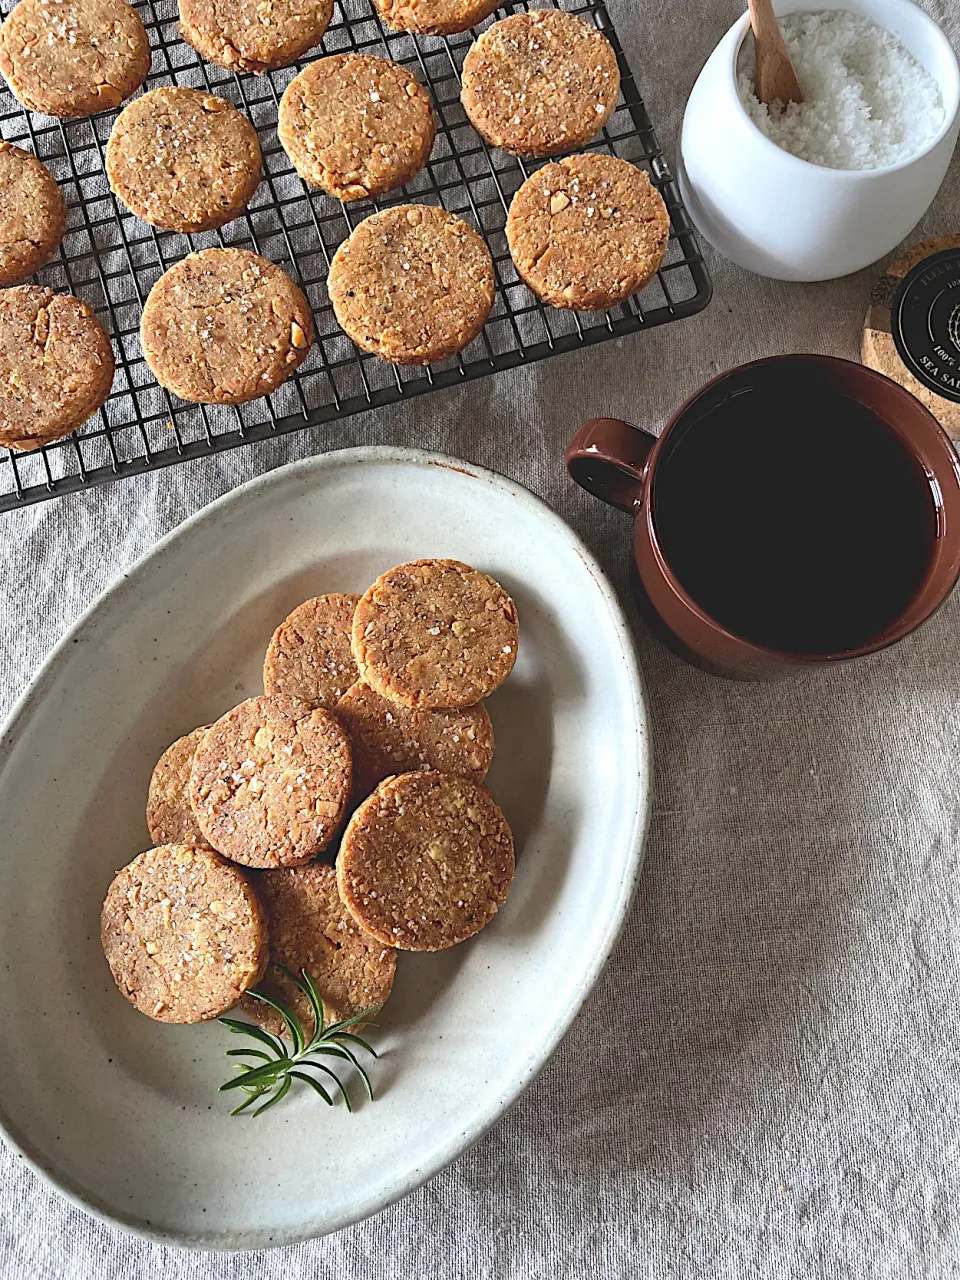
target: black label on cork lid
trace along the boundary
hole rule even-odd
[[[947,249],[924,259],[903,278],[891,302],[891,331],[898,354],[906,367],[922,384],[946,399],[960,403],[960,249]]]

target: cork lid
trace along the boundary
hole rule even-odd
[[[960,441],[960,233],[926,239],[914,246],[886,270],[873,287],[862,338],[861,355],[863,362],[906,388],[931,411],[952,438]]]

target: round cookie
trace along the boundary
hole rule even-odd
[[[353,615],[360,597],[356,595],[333,593],[310,599],[294,609],[275,632],[266,653],[263,672],[264,692],[269,696],[279,694],[288,695],[330,710],[359,677],[351,646],[351,632]]]
[[[331,714],[292,697],[258,697],[242,702],[207,730],[195,754],[190,781],[190,800],[201,831],[207,841],[224,856],[245,865],[262,868],[297,865],[314,857],[330,843],[344,816],[351,787],[351,749],[345,731]]]
[[[231,1008],[260,980],[268,957],[268,932],[266,915],[246,875],[208,849],[171,844],[143,852],[117,874],[109,888],[101,913],[101,943],[118,989],[139,1011],[161,1022],[193,1023],[218,1017]]]
[[[501,0],[374,0],[377,9],[382,17],[391,28],[416,34],[439,35],[448,35],[460,33],[477,25],[495,11]]]
[[[448,708],[474,706],[504,683],[514,664],[519,643],[516,605],[495,580],[461,562],[441,559],[426,559],[399,565],[381,576],[363,595],[354,616],[352,643],[362,680],[386,698],[412,708]]]
[[[487,791],[465,778],[434,772],[406,774],[386,780],[354,814],[344,835],[337,867],[337,883],[342,900],[362,928],[379,940],[402,949],[430,952],[452,946],[475,934],[489,922],[506,899],[514,872],[513,838],[504,816]]]
[[[156,845],[171,844],[196,846],[206,844],[190,805],[189,786],[192,764],[198,746],[209,726],[203,726],[178,739],[163,753],[154,769],[149,785],[146,820],[151,838]]]
[[[288,66],[320,42],[332,17],[334,0],[271,0],[268,5],[259,0],[180,0],[179,9],[181,34],[204,58],[230,70],[258,73]]]
[[[163,274],[152,288],[142,312],[140,332],[144,356],[159,383],[185,400],[202,403],[240,404],[273,392],[308,355],[314,332],[312,315],[304,294],[278,266],[247,250],[215,248],[192,253]]]
[[[4,141],[0,141],[0,288],[19,284],[52,259],[62,241],[66,228],[66,205],[60,189],[44,165],[32,154]]]
[[[298,173],[309,185],[320,187],[339,200],[350,201],[384,194],[410,181],[426,163],[435,139],[435,118],[429,94],[412,73],[393,61],[365,54],[344,53],[322,58],[310,64],[290,82],[283,94],[279,109],[278,136]]]
[[[261,154],[256,131],[244,115],[224,99],[191,88],[166,86],[148,92],[124,108],[113,125],[106,151],[106,168],[112,190],[131,211],[150,225],[182,233],[194,233],[219,228],[240,215],[260,184]]]
[[[465,111],[477,132],[493,145],[517,156],[544,157],[580,149],[599,133],[615,110],[620,81],[616,57],[610,42],[590,22],[563,10],[549,9],[515,14],[490,26],[470,47],[463,65],[461,100]]]
[[[359,347],[397,365],[428,364],[456,354],[480,333],[494,302],[494,272],[490,253],[480,236],[463,220],[432,205],[402,205],[379,212],[362,221],[336,251],[328,276],[328,291],[338,323]]]
[[[114,359],[110,341],[90,307],[78,299],[35,284],[0,290],[0,445],[25,451],[51,442],[72,432],[103,405],[109,393],[114,375]]]
[[[305,866],[263,872],[257,879],[257,890],[267,912],[270,938],[269,963],[257,990],[289,1006],[298,1017],[308,1039],[316,1029],[309,1001],[279,966],[300,977],[304,968],[316,983],[323,1003],[325,1021],[339,1022],[383,1005],[390,994],[396,969],[396,953],[392,946],[386,946],[360,929],[339,898],[334,867],[315,862]],[[275,1010],[250,996],[243,999],[242,1011],[272,1035],[287,1035],[284,1022]]]
[[[667,250],[670,224],[664,201],[645,172],[618,158],[590,153],[571,156],[545,165],[526,180],[512,199],[506,226],[508,244],[517,272],[533,292],[554,307],[588,311],[603,310],[622,302],[645,286],[658,270]]]
[[[461,709],[439,710],[419,710],[402,706],[383,697],[362,681],[357,681],[335,705],[334,712],[350,738],[353,756],[354,781],[353,794],[356,800],[364,799],[387,777],[405,772],[427,770],[456,774],[481,784],[493,759],[494,735],[489,716],[483,704]]]
[[[13,93],[24,106],[39,113],[62,118],[78,118],[115,108],[141,86],[150,70],[151,58],[148,38],[137,10],[122,0],[19,0],[0,29],[0,69]]]

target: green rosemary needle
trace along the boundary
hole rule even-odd
[[[250,1059],[236,1064],[238,1074],[220,1086],[220,1092],[239,1089],[248,1096],[229,1114],[237,1115],[256,1103],[260,1103],[252,1113],[254,1117],[280,1102],[290,1090],[295,1079],[307,1084],[331,1106],[339,1092],[348,1111],[353,1111],[350,1097],[338,1075],[318,1057],[343,1060],[358,1073],[371,1102],[374,1096],[369,1076],[357,1057],[357,1050],[362,1050],[377,1058],[374,1048],[349,1029],[376,1015],[380,1007],[368,1009],[348,1019],[330,1025],[325,1022],[322,999],[313,979],[304,968],[300,977],[283,968],[285,973],[309,1001],[314,1019],[314,1034],[308,1039],[296,1013],[282,1002],[255,990],[248,994],[274,1008],[282,1018],[291,1042],[289,1050],[280,1038],[270,1034],[254,1024],[225,1017],[218,1019],[234,1033],[252,1038],[260,1047],[227,1050],[227,1056]]]

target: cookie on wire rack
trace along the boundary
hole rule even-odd
[[[580,149],[593,139],[607,123],[616,108],[620,79],[615,52],[606,37],[593,24],[563,10],[549,9],[516,14],[495,23],[473,43],[463,64],[461,101],[475,129],[491,144],[517,156],[546,157]]]
[[[0,290],[0,445],[17,450],[31,450],[69,435],[104,404],[112,387],[115,365],[111,342],[90,307],[76,297],[34,285],[23,285]]]
[[[320,187],[339,200],[350,201],[381,195],[409,182],[427,162],[435,140],[435,117],[429,94],[412,73],[394,61],[365,54],[345,53],[318,59],[299,73],[285,89],[279,106],[278,136],[298,173],[308,184]]]
[[[373,0],[379,13],[391,28],[416,34],[435,35],[451,35],[465,31],[477,25],[497,9],[500,0]]]
[[[229,70],[259,73],[288,66],[320,42],[332,17],[333,0],[243,0],[179,0],[180,30],[184,39],[206,59]]]
[[[217,229],[240,215],[257,189],[261,172],[261,151],[255,128],[239,110],[220,97],[185,86],[164,86],[140,96],[122,110],[114,124],[106,149],[106,169],[111,188],[125,205],[143,221],[160,228],[188,234]]]
[[[644,171],[624,160],[607,155],[586,152],[546,164],[523,183],[511,202],[506,225],[507,242],[518,274],[535,294],[554,307],[587,311],[604,310],[625,301],[652,280],[663,261],[668,246],[670,222],[665,202]]]
[[[15,96],[27,109],[59,118],[79,118],[117,107],[143,84],[151,68],[150,44],[137,10],[122,0],[20,0],[0,27],[0,69]]]
[[[54,257],[65,233],[67,213],[65,200],[57,184],[47,169],[33,154],[4,141],[0,141],[0,288],[20,284]]]
[[[276,390],[308,356],[314,334],[312,314],[303,292],[277,265],[245,249],[215,248],[192,253],[164,273],[151,289],[142,313],[140,328],[141,344],[146,361],[160,384],[189,402],[240,405]]]
[[[411,204],[386,209],[363,220],[337,250],[328,273],[328,291],[338,323],[358,346],[396,365],[425,365],[455,355],[479,335],[494,303],[495,281],[492,258],[481,236],[461,218],[434,206]]]

